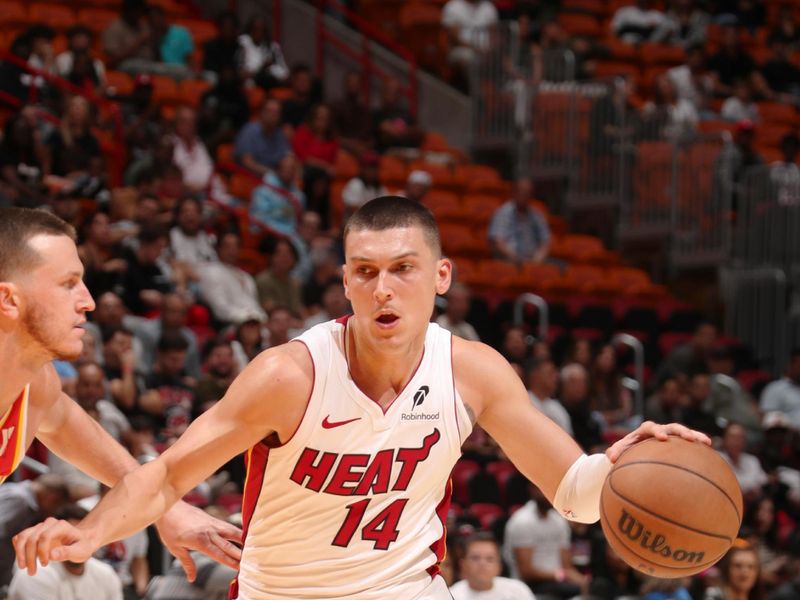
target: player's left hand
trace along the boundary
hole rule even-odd
[[[710,438],[705,434],[677,423],[663,424],[658,424],[651,421],[645,421],[636,429],[618,441],[606,450],[606,455],[612,463],[615,463],[623,452],[628,448],[637,443],[646,439],[653,437],[659,440],[666,441],[669,436],[677,436],[690,441],[697,441],[710,446],[711,442]]]
[[[196,575],[196,566],[190,555],[191,550],[200,551],[216,561],[238,571],[241,549],[230,541],[242,543],[242,532],[238,527],[213,517],[202,510],[181,501],[174,505],[156,524],[161,539],[167,548],[180,562],[190,582],[194,582]]]

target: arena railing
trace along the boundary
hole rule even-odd
[[[121,184],[125,161],[125,149],[122,116],[120,109],[117,103],[101,96],[90,90],[78,87],[65,79],[34,67],[25,60],[6,50],[0,50],[0,60],[10,64],[31,75],[31,80],[28,86],[28,97],[23,100],[4,91],[0,95],[0,100],[15,107],[20,107],[26,104],[36,104],[39,99],[39,92],[37,78],[43,80],[55,88],[68,94],[78,95],[83,97],[96,108],[99,115],[104,113],[110,124],[114,141],[111,148],[115,159],[110,169],[111,181],[112,186]],[[49,119],[54,122],[61,122],[57,117]],[[44,111],[39,111],[41,115],[48,114]]]

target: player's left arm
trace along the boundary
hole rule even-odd
[[[127,451],[72,399],[61,391],[60,381],[54,369],[49,365],[31,387],[31,401],[44,416],[38,425],[36,436],[56,455],[111,488],[129,472],[137,468],[139,464]],[[241,540],[241,530],[183,502],[179,502],[156,523],[160,537],[170,552],[180,560],[190,580],[194,579],[195,567],[188,550],[197,549],[214,559],[234,569],[238,568],[239,552],[224,540]],[[207,535],[212,531],[217,535]]]
[[[467,409],[478,423],[494,438],[521,473],[538,486],[560,513],[570,519],[582,522],[593,522],[599,519],[599,496],[606,476],[612,465],[626,448],[646,438],[653,437],[664,440],[673,435],[710,444],[709,437],[678,424],[659,425],[651,422],[646,422],[609,448],[606,453],[586,456],[576,442],[556,424],[534,407],[522,382],[506,360],[496,351],[485,344],[454,338],[453,353],[453,367],[458,389]]]

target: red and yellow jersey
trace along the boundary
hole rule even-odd
[[[0,484],[12,474],[24,457],[26,450],[25,438],[29,395],[29,386],[26,386],[0,421]]]
[[[408,384],[389,407],[382,408],[360,390],[350,376],[345,353],[346,320],[320,324],[297,338],[308,347],[314,366],[314,384],[306,413],[294,436],[282,446],[269,448],[262,442],[248,452],[248,471],[243,503],[244,546],[239,575],[230,597],[240,600],[315,600],[348,598],[363,600],[451,598],[442,579],[436,576],[445,548],[445,523],[450,494],[449,475],[461,451],[461,443],[471,432],[469,417],[453,382],[450,333],[434,324],[428,325],[423,358]]]

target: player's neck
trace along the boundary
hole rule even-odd
[[[404,347],[389,351],[371,343],[367,336],[360,336],[355,327],[350,326],[347,331],[345,352],[351,377],[358,387],[368,396],[381,405],[390,404],[405,387],[421,362],[424,351],[425,333]]]
[[[14,333],[0,336],[0,362],[3,366],[4,375],[0,380],[0,415],[4,414],[27,384],[31,382],[49,359],[41,353],[22,350],[26,345]]]

